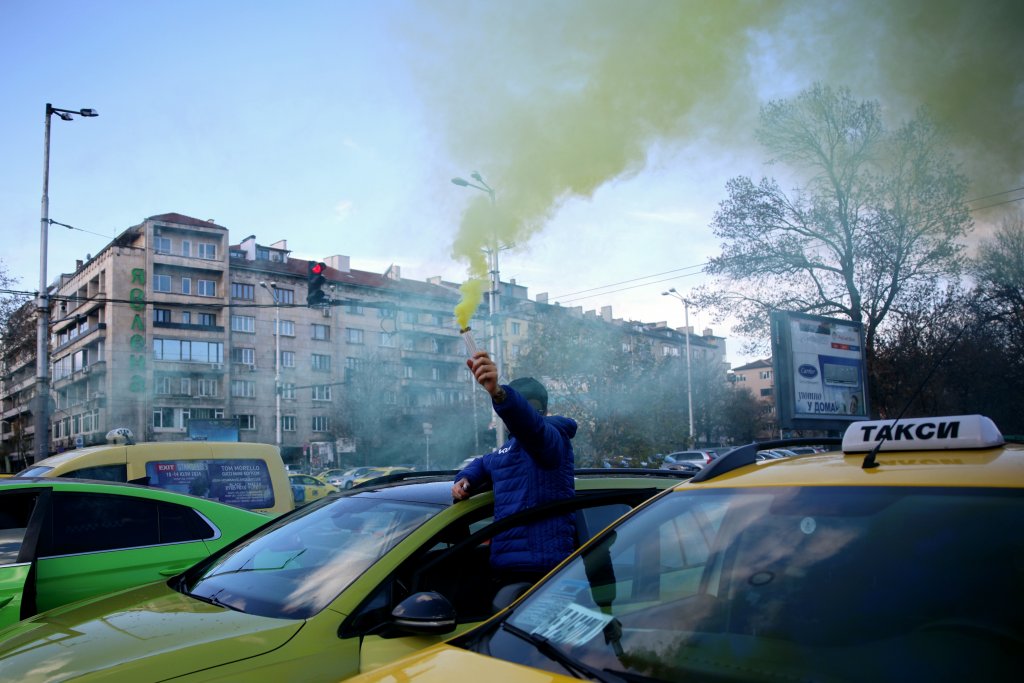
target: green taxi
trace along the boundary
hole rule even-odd
[[[950,682],[1019,680],[1024,667],[1024,446],[1006,444],[993,423],[981,415],[854,422],[843,436],[842,451],[757,460],[757,449],[784,444],[750,444],[718,457],[691,479],[632,511],[587,544],[507,610],[477,628],[349,682],[448,683],[451,679],[548,683],[580,678],[610,683],[796,681]]]
[[[0,481],[0,625],[7,625],[42,611],[84,598],[136,586],[178,574],[220,548],[267,522],[271,517],[204,498],[136,485],[69,479],[35,478],[11,478]]]
[[[581,543],[630,509],[681,480],[681,474],[654,470],[624,471],[577,471],[575,498],[497,521],[493,520],[493,492],[486,491],[453,505],[451,487],[455,472],[429,476],[407,473],[404,481],[362,486],[300,507],[172,579],[48,611],[0,631],[0,673],[17,681],[156,681],[333,681],[383,665],[491,617],[501,606],[489,576],[489,540],[507,527],[573,511]]]

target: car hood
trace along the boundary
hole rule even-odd
[[[262,654],[279,647],[290,639],[306,622],[248,615],[202,602],[176,592],[161,582],[48,611],[0,631],[0,668],[4,679],[30,683],[71,679],[87,681],[100,676],[106,681],[166,680],[191,672]]]
[[[515,681],[519,683],[578,683],[578,679],[553,673],[545,670],[522,666],[504,660],[475,653],[443,643],[349,680],[345,683],[387,683],[395,681],[414,681],[418,683],[450,683],[453,677],[466,680]]]

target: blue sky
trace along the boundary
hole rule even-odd
[[[817,4],[774,2],[550,2],[494,3],[451,0],[362,2],[110,1],[87,2],[6,0],[0,4],[0,59],[5,66],[0,124],[0,231],[6,239],[2,259],[22,290],[38,286],[39,224],[45,103],[66,109],[96,108],[99,118],[51,121],[50,218],[81,229],[50,228],[48,271],[51,278],[148,216],[174,211],[229,227],[235,242],[253,233],[263,244],[286,238],[295,258],[349,254],[354,268],[379,272],[397,263],[405,277],[465,279],[475,231],[493,229],[485,195],[449,182],[477,170],[497,189],[500,234],[515,246],[501,252],[501,275],[587,311],[611,304],[616,317],[683,325],[682,305],[660,293],[671,286],[683,292],[703,282],[698,266],[719,250],[708,225],[729,177],[770,173],[749,134],[760,102],[839,75],[863,97],[878,97],[908,110],[933,96],[927,86],[943,80],[923,47],[921,88],[903,88],[883,57],[891,50],[934,43],[934,36],[900,34],[884,26],[852,36],[865,13],[854,6],[889,7],[873,0]],[[691,325],[731,336],[708,312],[691,311]],[[1015,105],[1005,120],[1020,121],[1021,81],[1016,77]],[[894,12],[892,26],[905,24],[919,3],[908,0],[906,13]],[[865,51],[852,60],[838,50],[847,39]],[[841,24],[852,32],[830,35],[813,29]],[[739,342],[729,339],[729,359],[740,364]],[[1021,140],[1018,122],[1007,138]],[[904,59],[895,75],[914,66]],[[967,115],[953,107],[948,120]],[[974,46],[978,35],[959,38]],[[965,24],[951,14],[950,27]]]

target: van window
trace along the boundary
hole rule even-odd
[[[125,464],[113,464],[111,465],[102,465],[84,468],[67,472],[60,475],[60,477],[71,478],[78,478],[107,481],[120,482],[127,482],[127,469]]]
[[[159,460],[145,463],[149,486],[208,498],[246,509],[260,509],[273,507],[275,500],[271,476],[266,462],[258,459],[209,459],[205,460]]]

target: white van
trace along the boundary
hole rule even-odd
[[[158,442],[134,443],[128,430],[116,429],[107,434],[108,440],[121,442],[72,450],[42,459],[14,476],[19,477],[70,477],[135,483],[204,497],[266,514],[277,515],[293,509],[294,503],[285,467],[277,447],[269,444],[206,441]]]

